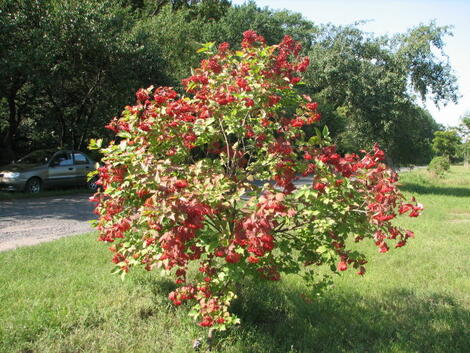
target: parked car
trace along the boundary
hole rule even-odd
[[[84,153],[79,151],[67,150],[48,149],[46,150],[37,150],[4,167],[0,167],[0,189],[11,191],[24,191],[32,193],[37,193],[46,188],[62,186],[79,186],[86,185],[90,190],[94,191],[97,189],[96,178],[88,182],[87,174],[96,169],[96,162]]]

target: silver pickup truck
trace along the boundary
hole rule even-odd
[[[78,186],[87,185],[90,190],[94,191],[97,189],[96,178],[89,181],[87,179],[87,174],[96,169],[96,162],[82,152],[70,150],[41,150],[35,151],[12,163],[0,168],[0,190],[17,191],[24,191],[32,193],[38,193],[44,188],[60,186]]]

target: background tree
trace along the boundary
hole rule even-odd
[[[461,140],[456,129],[448,129],[443,131],[436,131],[434,134],[435,136],[432,142],[432,147],[435,153],[439,156],[444,156],[448,157],[451,161],[455,161],[457,158],[457,153],[461,144]]]
[[[76,2],[69,0],[6,0],[0,3],[0,9],[5,16],[0,16],[0,138],[0,160],[11,160],[16,155],[47,146],[66,146],[83,148],[90,137],[109,136],[102,127],[109,118],[120,114],[115,108],[132,102],[131,92],[151,84],[168,84],[181,91],[181,79],[190,75],[190,68],[196,66],[200,57],[196,51],[201,43],[228,41],[233,48],[239,48],[240,33],[252,29],[263,35],[268,44],[278,43],[286,33],[302,43],[304,54],[309,56],[312,66],[300,91],[313,96],[320,103],[323,121],[329,125],[332,136],[344,152],[371,147],[373,135],[387,152],[391,164],[425,164],[431,159],[433,133],[439,128],[431,116],[417,105],[417,99],[429,95],[438,105],[457,100],[456,82],[444,51],[444,41],[450,30],[432,23],[418,26],[403,34],[377,37],[360,29],[360,23],[349,26],[319,25],[303,18],[301,14],[258,7],[253,1],[236,7],[225,0],[177,1],[143,0],[87,0]],[[306,126],[305,131],[309,135],[315,132]]]
[[[341,27],[330,25],[322,27],[309,53],[312,64],[307,81],[307,90],[314,95],[319,102],[327,102],[327,110],[322,112],[326,122],[330,125],[341,149],[348,151],[358,147],[365,148],[372,145],[371,136],[375,136],[394,162],[401,163],[426,162],[430,159],[429,144],[437,125],[430,115],[417,106],[413,91],[423,97],[427,94],[432,96],[435,102],[446,103],[457,99],[455,77],[451,72],[448,61],[436,58],[432,52],[442,49],[443,36],[448,35],[448,29],[438,27],[432,23],[414,28],[407,33],[390,37],[385,36],[379,37],[364,33],[355,25]]]
[[[37,80],[36,68],[43,62],[45,55],[43,34],[47,20],[48,4],[37,0],[5,0],[0,3],[0,106],[2,111],[0,115],[1,122],[0,127],[0,161],[14,159],[17,155],[18,133],[22,123],[26,118],[28,109],[36,102],[37,93],[32,87]]]
[[[149,31],[140,25],[138,16],[117,2],[88,0],[78,2],[66,0],[51,0],[45,1],[24,0],[2,2],[0,6],[5,16],[0,16],[1,42],[5,49],[1,51],[0,119],[1,153],[0,160],[7,161],[33,149],[56,146],[84,149],[89,135],[104,135],[103,126],[110,116],[119,114],[115,107],[128,102],[134,90],[151,82],[165,83],[164,66],[157,47],[151,44],[142,45],[143,41],[147,41]]]
[[[42,70],[44,78],[41,82],[41,88],[48,99],[51,114],[56,122],[56,127],[53,131],[61,147],[68,146],[77,149],[85,147],[90,127],[99,124],[103,124],[103,120],[115,103],[124,101],[129,95],[129,90],[152,81],[161,81],[163,76],[160,72],[160,61],[154,50],[151,54],[138,43],[146,37],[135,23],[130,13],[113,1],[75,1],[61,0],[53,2],[50,24],[47,33],[47,43],[48,59]]]
[[[468,111],[460,118],[461,122],[458,128],[460,134],[462,138],[462,142],[461,148],[462,156],[464,160],[464,164],[466,168],[468,168],[470,156],[470,111]]]

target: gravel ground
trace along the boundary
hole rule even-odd
[[[10,250],[22,246],[33,245],[67,236],[85,233],[94,230],[88,222],[96,217],[92,212],[94,205],[88,200],[89,196],[88,194],[81,195],[70,195],[64,196],[14,200],[8,201],[0,201],[0,251]]]

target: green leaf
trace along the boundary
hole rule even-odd
[[[204,43],[202,47],[195,52],[200,53],[211,51],[215,44],[215,42],[206,42],[208,43]]]
[[[321,142],[322,138],[322,134],[319,128],[315,127],[315,132],[317,137]]]
[[[117,134],[117,136],[124,138],[130,139],[133,136],[129,133],[131,132],[125,131],[119,131]]]
[[[320,143],[321,141],[321,139],[317,136],[313,136],[308,140],[308,144],[311,145],[315,145]]]
[[[102,145],[103,140],[101,139],[90,139],[90,141],[88,147],[90,150],[94,150],[99,149],[103,146]]]
[[[193,81],[189,81],[188,85],[187,83],[187,88],[188,90],[192,90],[192,89],[196,88],[197,84]]]

